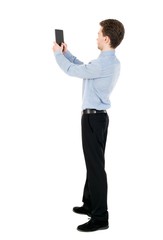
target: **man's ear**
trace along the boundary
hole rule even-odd
[[[105,36],[105,43],[109,44],[110,46],[111,41],[109,37],[110,36]]]

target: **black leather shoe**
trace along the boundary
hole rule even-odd
[[[108,229],[109,227],[108,221],[97,221],[99,220],[90,219],[87,223],[80,225],[77,227],[77,230],[84,232],[90,232],[100,230]]]
[[[83,206],[81,207],[75,207],[73,208],[73,212],[80,214],[84,214],[90,216],[91,216],[91,214],[89,210],[88,210]]]

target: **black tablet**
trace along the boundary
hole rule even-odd
[[[60,47],[63,42],[64,44],[64,37],[63,30],[57,29],[55,29],[55,36],[56,42]]]

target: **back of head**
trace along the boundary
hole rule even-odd
[[[104,36],[108,36],[110,38],[111,44],[110,44],[112,48],[115,48],[120,44],[124,37],[125,31],[123,24],[119,21],[115,19],[108,19],[101,21],[100,24],[102,28],[103,37]]]

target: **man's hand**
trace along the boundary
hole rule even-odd
[[[52,48],[53,50],[53,52],[59,51],[65,53],[68,49],[67,48],[67,44],[66,43],[62,43],[60,47],[55,41],[54,44]]]
[[[63,53],[65,53],[68,49],[67,48],[67,44],[66,43],[62,43],[61,47],[62,45],[63,47]]]
[[[59,51],[62,52],[63,50],[63,46],[61,44],[61,48],[55,41],[54,44],[52,48],[53,50],[53,52]]]

